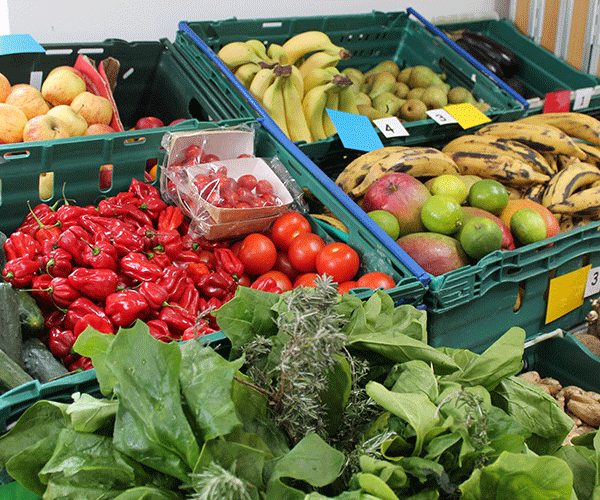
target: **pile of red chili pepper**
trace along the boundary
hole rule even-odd
[[[192,239],[188,234],[188,225],[179,207],[166,205],[155,187],[134,179],[127,191],[102,200],[97,206],[76,206],[66,201],[59,207],[40,204],[33,208],[18,229],[7,240],[4,246],[7,262],[2,272],[4,279],[15,287],[29,290],[44,312],[49,350],[71,370],[91,368],[90,360],[72,354],[71,349],[78,335],[89,325],[102,332],[111,334],[141,318],[147,323],[151,334],[162,341],[185,340],[216,331],[216,324],[209,312],[232,298],[244,271],[244,265],[229,248],[229,242],[212,242],[202,239]],[[257,285],[269,291],[280,291],[272,281],[263,281]]]

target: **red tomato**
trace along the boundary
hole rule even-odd
[[[241,188],[242,187],[251,191],[256,187],[258,181],[257,180],[255,176],[250,174],[246,174],[241,176],[240,176],[238,180],[238,184]]]
[[[262,234],[254,233],[247,236],[243,241],[239,251],[238,257],[243,264],[246,272],[252,275],[259,275],[270,271],[274,265],[277,257],[277,252],[275,246],[271,240]]]
[[[309,233],[304,233],[294,238],[288,250],[288,257],[293,267],[297,270],[305,273],[316,271],[316,257],[325,245],[325,244],[321,237],[315,234]]]
[[[340,284],[337,289],[338,293],[342,295],[349,292],[351,289],[359,287],[358,286],[357,281],[347,281]]]
[[[272,234],[272,240],[279,249],[286,250],[288,249],[293,239],[299,235],[305,233],[311,233],[312,231],[309,221],[299,213],[291,211],[284,214],[277,218],[273,225],[271,230]]]
[[[335,282],[339,284],[353,279],[358,271],[360,263],[360,259],[357,252],[347,244],[338,242],[325,245],[316,258],[316,268],[319,275],[327,274],[333,278]]]
[[[254,283],[256,283],[269,278],[273,279],[276,283],[279,288],[284,292],[288,291],[292,289],[292,283],[290,279],[282,272],[273,270],[259,276]]]
[[[272,270],[280,271],[286,275],[291,281],[295,280],[299,273],[294,269],[289,260],[287,253],[278,250],[277,259],[275,264]]]
[[[357,280],[358,287],[361,287],[375,289],[381,288],[385,289],[389,289],[394,288],[396,284],[394,280],[388,275],[384,273],[380,272],[372,272],[364,275]]]
[[[300,286],[311,287],[317,287],[315,280],[318,276],[316,273],[306,273],[301,275],[295,280],[293,284],[293,288],[296,288]]]

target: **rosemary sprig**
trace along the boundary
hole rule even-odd
[[[205,469],[199,473],[193,473],[189,475],[191,481],[189,487],[195,491],[189,494],[187,498],[191,500],[253,500],[247,484],[234,474],[235,462],[230,471],[213,462]]]

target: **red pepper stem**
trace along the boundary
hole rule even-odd
[[[46,265],[46,269],[45,267],[46,272],[50,277],[54,278],[49,269],[50,268],[54,266],[55,264],[56,263],[54,258],[50,258],[52,259],[49,259]]]
[[[73,199],[66,198],[65,192],[66,182],[63,182],[62,189],[62,201],[64,201],[64,204],[68,206],[72,204],[68,202],[75,202],[76,204],[76,201],[77,200]]]
[[[152,249],[158,252],[164,252],[164,250],[165,250],[163,245],[160,244],[156,246]]]
[[[184,308],[176,304],[171,304],[166,301],[164,303],[163,301],[162,307],[169,307],[181,310],[186,312],[188,311]]]
[[[4,277],[5,280],[10,280],[14,278],[15,276],[13,272],[8,272]]]
[[[95,246],[88,242],[83,238],[81,236],[80,240],[86,244],[91,250],[92,248],[92,255],[95,256],[99,255],[101,251],[101,250],[99,247]]]
[[[32,216],[37,223],[40,229],[42,229],[46,227],[37,216],[34,212],[30,204],[30,202],[28,199],[27,203],[29,210]]]

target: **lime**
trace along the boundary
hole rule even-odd
[[[542,216],[534,210],[529,208],[525,208],[519,210],[512,215],[510,222],[511,231],[520,243],[524,245],[542,240],[546,238],[547,232],[546,224]]]
[[[377,225],[381,227],[391,238],[395,240],[399,238],[400,228],[398,220],[393,214],[385,210],[375,210],[368,213],[369,217],[373,219]]]
[[[456,201],[459,205],[464,203],[466,200],[469,192],[464,182],[458,176],[448,175],[442,175],[434,179],[430,191],[432,195],[441,195],[446,196]]]
[[[501,248],[503,237],[502,232],[497,224],[493,221],[484,217],[474,217],[467,222],[462,228],[460,234],[460,242],[465,252],[472,258],[478,260],[488,254]]]
[[[472,185],[468,196],[468,201],[470,206],[482,209],[497,215],[506,207],[509,199],[509,193],[503,185],[495,180],[486,179],[477,182]]]
[[[462,223],[462,211],[460,205],[454,200],[448,197],[440,195],[433,195],[424,205],[421,212],[421,219],[423,224],[429,231],[446,235],[450,235],[456,232],[460,227]]]

